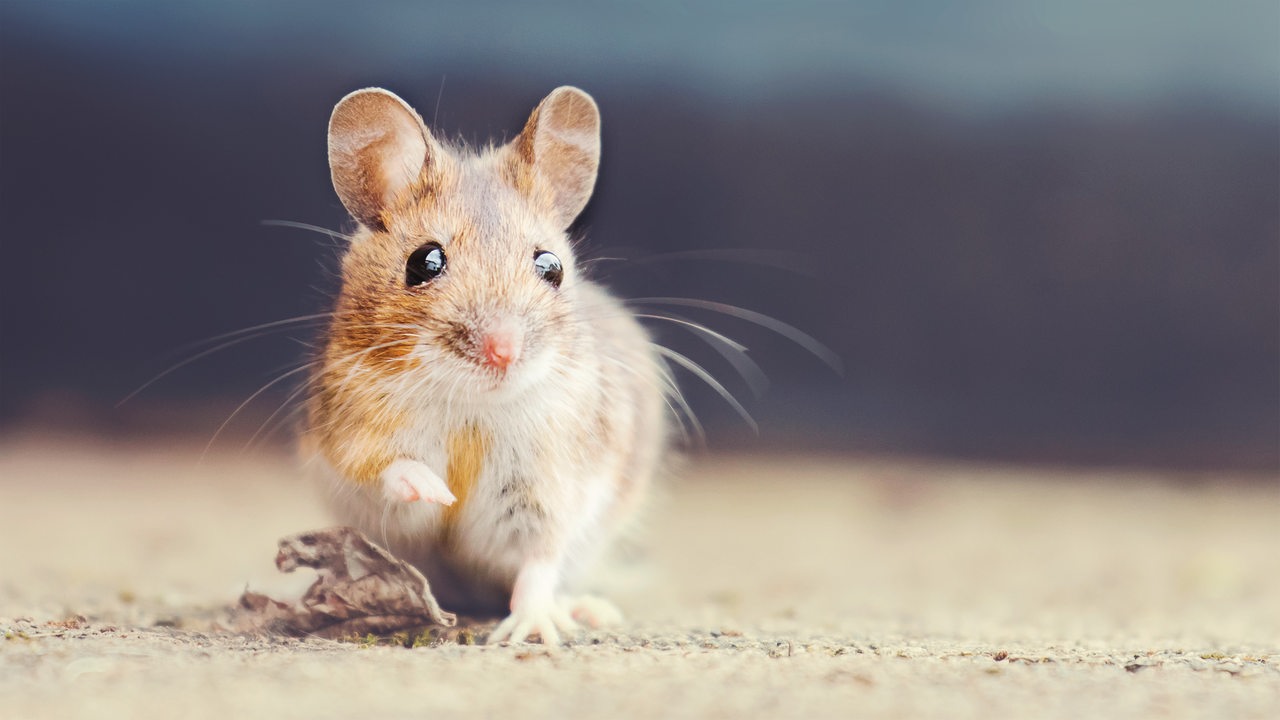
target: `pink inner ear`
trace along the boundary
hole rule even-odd
[[[367,173],[378,178],[383,206],[387,206],[420,175],[425,165],[427,150],[420,131],[415,127],[407,127],[402,124],[395,124],[369,145],[363,161]]]
[[[342,100],[334,110],[329,127],[329,159],[334,187],[343,203],[355,218],[366,225],[380,226],[382,213],[406,187],[419,177],[428,159],[428,134],[419,116],[399,98],[384,90],[371,89],[353,93]]]
[[[528,155],[534,167],[536,176],[543,182],[552,198],[553,210],[566,228],[582,210],[591,196],[597,174],[600,150],[600,127],[599,114],[593,101],[582,91],[572,88],[558,88],[539,105],[522,135],[531,134],[531,138],[521,138],[530,144]]]

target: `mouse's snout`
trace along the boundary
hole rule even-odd
[[[518,360],[523,351],[523,328],[513,319],[508,317],[496,320],[480,330],[480,344],[482,351],[482,361],[486,366],[503,372]]]

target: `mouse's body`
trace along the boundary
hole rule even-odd
[[[540,104],[519,136],[509,144],[473,153],[437,142],[411,108],[385,90],[364,90],[348,96],[335,109],[329,130],[330,163],[336,190],[360,225],[342,263],[343,285],[312,383],[302,449],[311,469],[324,481],[341,519],[388,543],[390,551],[422,568],[446,608],[474,612],[511,611],[490,638],[523,640],[535,632],[547,643],[572,626],[571,615],[597,623],[612,614],[604,603],[570,598],[563,593],[637,510],[665,453],[665,374],[645,331],[621,303],[579,273],[566,230],[590,197],[599,161],[599,117],[593,101],[578,89],[560,87]]]

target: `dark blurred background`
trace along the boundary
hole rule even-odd
[[[758,437],[714,394],[688,376],[683,382],[715,448],[842,451],[1010,460],[1276,471],[1280,464],[1280,11],[1274,2],[905,2],[386,3],[7,0],[0,5],[0,205],[2,212],[0,417],[8,431],[67,428],[114,435],[189,433],[207,437],[254,391],[304,358],[310,331],[271,334],[202,358],[167,375],[118,409],[116,403],[150,378],[207,347],[179,348],[228,331],[325,309],[334,288],[335,251],[323,235],[261,223],[282,219],[347,230],[351,225],[329,184],[324,132],[332,104],[354,88],[382,85],[410,100],[439,134],[477,141],[514,135],[536,102],[557,84],[577,84],[595,95],[604,115],[604,166],[595,198],[578,225],[598,276],[627,296],[682,296],[723,301],[769,314],[823,341],[845,360],[843,378],[784,338],[729,316],[679,309],[746,343],[773,383],[757,400],[716,352],[675,326],[656,327],[664,341],[701,361],[743,400],[762,427]],[[217,441],[237,448],[287,399],[294,386],[283,380],[249,402]]]

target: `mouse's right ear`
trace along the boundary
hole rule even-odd
[[[328,128],[328,153],[333,185],[343,204],[356,220],[373,229],[384,229],[383,212],[395,204],[398,196],[422,174],[436,146],[419,115],[395,94],[382,89],[372,88],[353,92],[342,99],[334,109]]]

